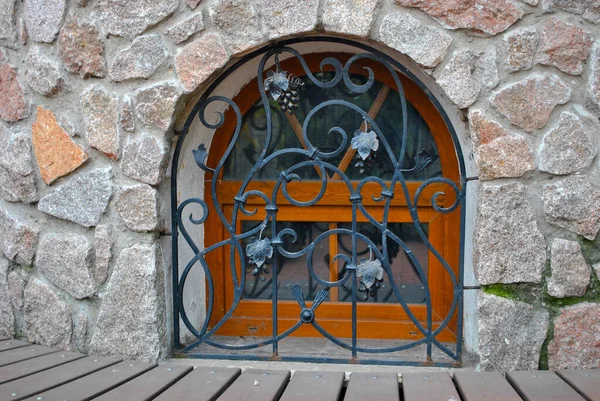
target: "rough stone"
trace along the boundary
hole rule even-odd
[[[600,191],[592,187],[586,176],[570,176],[562,180],[545,185],[542,195],[542,200],[544,205],[545,219],[551,224],[561,227],[578,234],[591,241],[595,238],[600,228]]]
[[[371,30],[376,19],[382,4],[382,0],[359,0],[355,1],[333,0],[325,0],[323,7],[323,26],[326,31],[361,37],[367,37]]]
[[[19,275],[16,271],[11,271],[8,275],[8,290],[10,295],[11,303],[14,309],[21,310],[24,306],[24,302],[23,295],[25,286],[25,282]]]
[[[123,250],[119,255],[102,304],[90,346],[91,353],[130,359],[139,359],[155,362],[166,348],[166,325],[165,310],[164,281],[161,263],[162,259],[158,245],[137,244]]]
[[[110,169],[97,169],[87,173],[82,173],[75,176],[66,183],[41,199],[38,205],[38,209],[43,212],[56,217],[67,220],[72,221],[85,227],[89,227],[98,225],[100,218],[106,209],[112,194],[111,173]]]
[[[38,241],[38,236],[39,230],[22,219],[18,219],[10,215],[4,210],[0,208],[0,249],[8,259],[22,265],[31,265],[34,257]]]
[[[172,125],[174,112],[178,101],[183,92],[179,85],[175,82],[162,82],[139,90],[135,92],[134,96],[136,117],[142,122],[147,125],[156,127],[164,131],[168,131]]]
[[[132,132],[135,130],[135,123],[133,107],[133,99],[129,96],[125,96],[122,102],[119,117],[121,126],[125,131]]]
[[[95,258],[94,277],[97,284],[100,285],[104,283],[107,279],[109,270],[110,262],[112,259],[112,251],[113,247],[112,230],[111,226],[104,224],[96,227],[94,240],[95,246]]]
[[[151,185],[158,185],[161,181],[164,175],[167,160],[165,146],[152,136],[145,136],[141,140],[130,142],[124,149],[121,167],[124,174],[130,177]]]
[[[213,24],[220,31],[233,54],[237,54],[243,52],[259,45],[264,42],[263,35],[260,28],[259,15],[250,0],[215,0],[209,7],[208,11]]]
[[[479,206],[477,213],[474,236],[474,263],[475,273],[480,284],[485,285],[499,283],[517,283],[526,282],[537,283],[541,282],[543,269],[546,263],[546,246],[544,237],[538,228],[532,207],[525,198],[523,186],[519,182],[499,185],[483,184],[481,190]]]
[[[424,25],[417,19],[407,14],[400,12],[393,12],[385,16],[380,27],[380,33],[381,41],[388,46],[410,57],[416,62],[426,67],[434,67],[442,61],[452,40],[451,36],[442,30]]]
[[[161,206],[158,192],[153,188],[145,184],[138,185],[124,188],[118,192],[115,204],[116,209],[128,228],[136,232],[155,231],[162,228],[161,216],[160,212]]]
[[[556,106],[560,104],[564,104],[571,98],[571,90],[561,79],[554,75],[533,75],[526,79],[513,84],[509,84],[493,94],[490,100],[495,108],[513,124],[526,132],[532,132],[545,126],[551,113]]]
[[[186,0],[186,1],[188,5],[191,9],[195,9],[203,0]]]
[[[120,139],[118,129],[119,118],[118,113],[119,102],[117,97],[101,87],[93,85],[80,94],[80,100],[82,112],[88,143],[92,147],[98,150],[107,157],[114,160],[119,159],[120,147]]]
[[[486,118],[480,110],[474,110],[469,113],[469,125],[473,144],[474,156],[480,180],[490,180],[498,178],[519,177],[528,171],[535,170],[533,154],[526,141],[521,135],[512,135],[499,124]]]
[[[36,119],[32,126],[32,143],[40,174],[45,183],[49,185],[57,179],[72,172],[86,162],[89,158],[88,154],[79,146],[75,143],[67,133],[58,123],[53,113],[39,105],[37,109]]]
[[[187,40],[195,34],[204,30],[205,26],[203,20],[203,16],[200,11],[192,16],[182,21],[171,28],[167,32],[171,40],[175,44],[179,44]]]
[[[113,81],[118,82],[130,79],[141,78],[148,78],[155,73],[158,68],[166,61],[168,55],[163,41],[159,35],[154,34],[140,37],[135,39],[130,46],[118,52],[112,60],[109,67],[109,76]]]
[[[543,12],[551,12],[561,10],[578,15],[581,15],[583,18],[596,23],[600,22],[600,0],[543,0],[542,5]]]
[[[17,77],[17,71],[7,63],[0,62],[0,118],[7,122],[15,122],[24,118],[27,117],[29,108],[25,96],[23,89]]]
[[[539,2],[539,0],[520,0],[523,2],[529,5],[533,6],[537,6]]]
[[[538,153],[538,166],[539,170],[558,175],[570,174],[590,167],[597,153],[597,149],[595,147],[590,136],[586,131],[577,116],[568,112],[562,112],[558,125],[548,133],[544,137]]]
[[[590,64],[590,72],[587,84],[586,101],[586,106],[598,116],[600,116],[600,42],[593,45]]]
[[[35,48],[34,50],[30,51],[27,57],[27,66],[25,75],[27,84],[36,92],[48,97],[56,97],[68,90],[68,85],[67,80],[60,68],[57,61],[52,59],[39,48]]]
[[[478,369],[486,371],[537,370],[541,348],[546,337],[549,321],[549,313],[545,310],[538,310],[526,303],[507,299],[480,291],[477,304],[479,322],[478,329],[480,362]]]
[[[11,202],[22,202],[28,204],[37,201],[38,197],[35,181],[35,176],[32,163],[31,150],[31,145],[26,135],[19,133],[12,134],[4,128],[0,128],[0,162],[0,197]]]
[[[580,75],[583,71],[583,66],[582,62],[587,59],[592,43],[590,35],[576,25],[566,23],[557,18],[551,17],[547,19],[542,33],[536,57],[536,62],[545,65],[551,65],[566,73],[573,75]]]
[[[293,0],[266,0],[260,2],[263,28],[266,32],[269,40],[275,39],[287,36],[309,32],[315,30],[318,22],[318,16],[319,0],[309,0],[301,2]],[[363,22],[362,19],[354,21],[359,25]],[[325,15],[327,15],[327,9],[325,7]],[[342,3],[346,5],[349,3]],[[327,24],[325,26],[327,30]],[[359,17],[364,18],[364,16]]]
[[[525,28],[519,28],[511,31],[504,35],[504,40],[508,54],[506,64],[509,71],[529,70],[533,65],[534,56],[539,40],[536,29],[532,27]]]
[[[548,346],[548,361],[549,369],[555,370],[566,369],[589,369],[600,368],[600,304],[585,302],[579,304],[562,308],[559,315],[554,322],[554,336]]]
[[[195,90],[213,74],[217,70],[225,65],[229,59],[229,57],[223,45],[220,36],[214,33],[206,33],[182,48],[176,57],[175,62],[176,70],[181,83],[187,92],[191,92]]]
[[[50,285],[44,283],[36,278],[32,278],[26,286],[24,293],[25,323],[28,341],[50,347],[65,348],[70,344],[72,332],[72,319],[69,305],[64,301],[60,299]]]
[[[71,233],[50,233],[41,237],[36,260],[36,265],[45,277],[58,287],[77,299],[89,298],[95,294],[96,290],[91,271],[92,257],[92,248],[85,236]]]
[[[0,0],[0,46],[6,46],[11,48],[15,48],[17,43],[16,12],[16,6],[17,0]]]
[[[595,273],[597,278],[600,279],[600,263],[597,263],[593,265],[593,269]]]
[[[12,338],[14,334],[14,323],[15,321],[10,298],[10,293],[8,285],[8,269],[9,265],[7,260],[3,258],[0,258],[0,337],[8,337]]]
[[[466,29],[476,34],[488,36],[497,34],[504,31],[523,16],[523,10],[508,0],[488,0],[484,1],[478,0],[394,0],[399,4],[405,6],[418,8],[425,12],[447,29]]]
[[[547,286],[547,290],[548,294],[556,298],[575,297],[579,297],[584,295],[590,282],[591,269],[587,264],[581,252],[581,247],[577,242],[561,239],[554,239],[551,248],[551,276],[548,281]]]
[[[157,24],[173,13],[177,8],[179,4],[179,0],[130,0],[126,1],[114,0],[100,0],[94,2],[94,8],[101,23],[107,33],[117,36],[121,36],[132,40],[148,28]]]
[[[31,39],[37,42],[49,43],[53,42],[61,27],[66,8],[66,0],[25,0],[25,20],[28,34]]]
[[[79,73],[82,78],[96,77],[104,77],[106,74],[106,70],[104,58],[104,43],[96,26],[93,24],[85,22],[80,22],[75,18],[65,24],[61,30],[58,41],[59,49],[59,54],[65,67],[69,72]]]

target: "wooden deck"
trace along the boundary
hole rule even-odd
[[[153,364],[91,356],[61,351],[16,340],[0,339],[0,401],[26,400],[31,401],[98,400],[105,401],[150,400],[171,401],[176,400],[263,401],[385,401],[390,400],[401,401],[521,401],[600,401],[600,370],[510,372],[505,376],[496,372],[456,372],[452,378],[447,372],[404,373],[401,378],[392,373],[352,373],[346,383],[344,372],[320,372],[296,371],[292,376],[289,371],[265,370],[245,370],[226,368],[192,367],[169,363]]]

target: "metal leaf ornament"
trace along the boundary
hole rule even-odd
[[[357,150],[362,160],[366,160],[368,158],[372,151],[377,151],[379,146],[379,142],[376,134],[373,130],[365,131],[358,129],[354,134],[354,136],[351,141],[351,148]]]
[[[277,64],[276,71],[267,71],[267,77],[264,82],[264,90],[270,93],[274,100],[276,100],[282,111],[292,115],[297,108],[300,100],[299,88],[305,84],[301,79],[280,69],[278,62]]]
[[[384,272],[381,262],[377,259],[371,260],[362,259],[360,264],[357,266],[356,275],[361,281],[368,290],[378,281],[382,281]]]
[[[265,262],[267,258],[271,258],[273,255],[273,248],[268,238],[262,239],[254,237],[251,237],[246,247],[246,253],[249,258],[260,268]]]

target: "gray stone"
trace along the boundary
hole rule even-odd
[[[39,230],[22,219],[18,219],[10,215],[0,207],[0,249],[8,259],[22,265],[31,265],[34,257],[38,241]]]
[[[163,41],[159,35],[154,34],[136,38],[129,47],[118,52],[112,60],[109,67],[109,76],[113,81],[118,82],[130,79],[141,78],[148,78],[153,75],[160,66],[166,61],[168,54]]]
[[[543,0],[542,5],[543,12],[552,12],[561,10],[578,15],[581,15],[583,18],[596,23],[600,22],[600,0]]]
[[[166,347],[166,329],[164,286],[161,254],[158,245],[137,244],[123,250],[119,255],[102,304],[90,346],[91,353],[128,359],[138,359],[155,362],[164,352]]]
[[[145,184],[140,184],[135,186],[124,188],[118,192],[115,204],[116,209],[128,228],[134,231],[142,232],[149,231],[156,231],[162,228],[160,211],[161,207],[159,195],[155,189]]]
[[[39,244],[36,261],[36,265],[44,276],[55,285],[77,299],[91,298],[97,290],[93,280],[91,268],[92,264],[92,247],[86,237],[78,234],[68,233],[51,233],[43,235]]]
[[[67,71],[74,73],[79,73],[82,78],[86,79],[90,77],[104,77],[106,74],[106,70],[104,58],[104,43],[97,28],[94,24],[86,22],[79,22],[76,18],[72,18],[61,29],[58,41],[59,49],[59,54]]]
[[[480,362],[478,369],[485,371],[499,371],[503,372],[515,370],[538,370],[539,358],[542,345],[546,337],[549,321],[549,313],[545,310],[538,310],[529,304],[500,297],[480,291],[478,299],[478,329]]]
[[[383,3],[381,0],[359,0],[355,1],[333,0],[325,0],[323,7],[323,25],[326,31],[361,37],[368,37],[371,30]]]
[[[114,0],[100,0],[93,2],[95,13],[101,22],[106,32],[113,35],[125,37],[132,40],[148,28],[159,23],[176,10],[179,4],[179,0],[130,0],[126,1]]]
[[[597,277],[600,281],[600,263],[597,263],[593,265],[593,269],[596,275],[596,279]]]
[[[205,26],[203,20],[203,16],[201,12],[199,12],[188,18],[180,22],[168,30],[168,34],[174,44],[179,44],[187,40],[195,34],[204,30]]]
[[[94,277],[97,284],[100,285],[104,283],[107,279],[110,265],[112,258],[113,247],[112,230],[111,226],[104,224],[96,227],[94,240],[95,248],[95,256]]]
[[[69,86],[66,78],[59,67],[58,61],[45,54],[41,48],[35,48],[27,55],[27,66],[25,74],[27,84],[36,92],[48,97],[56,97],[67,91]]]
[[[181,49],[177,55],[175,61],[176,70],[180,81],[187,93],[192,92],[208,79],[214,72],[224,66],[230,58],[222,43],[220,36],[214,33],[207,33],[202,35],[197,39],[191,42]]]
[[[483,184],[482,186],[476,220],[474,238],[474,265],[475,273],[480,284],[485,285],[499,283],[541,282],[543,269],[546,263],[546,246],[544,237],[538,228],[532,207],[525,198],[523,187],[519,182],[499,185]]]
[[[537,6],[539,2],[539,0],[520,0],[523,2],[529,5],[533,6]]]
[[[70,179],[63,185],[41,199],[38,205],[38,209],[43,212],[56,217],[67,220],[72,221],[85,227],[89,227],[98,225],[100,218],[106,209],[113,192],[111,181],[112,174],[109,169],[99,169],[86,173],[82,173]]]
[[[564,175],[588,168],[597,154],[597,150],[592,141],[590,136],[586,131],[577,116],[568,112],[562,112],[558,125],[549,132],[544,137],[538,153],[538,166],[539,170],[558,175]]]
[[[183,92],[176,82],[166,81],[136,91],[134,95],[136,117],[142,122],[147,125],[156,127],[164,131],[168,131],[171,127],[175,110],[177,103]]]
[[[259,16],[257,11],[250,0],[215,0],[209,7],[208,11],[213,24],[220,31],[233,54],[237,54],[243,52],[259,45],[264,42],[264,38],[260,28]]]
[[[130,177],[151,185],[158,185],[161,181],[164,175],[167,159],[167,152],[163,143],[151,136],[146,136],[138,141],[133,141],[126,146],[123,153],[123,157],[121,167],[124,174]]]
[[[31,153],[31,145],[26,135],[22,134],[12,134],[5,129],[0,128],[0,149],[4,149],[0,154],[0,197],[11,202],[22,202],[28,204],[37,201],[38,197],[35,181],[35,176]]]
[[[416,62],[426,67],[434,67],[442,61],[452,40],[451,36],[442,30],[424,25],[417,19],[407,14],[400,12],[393,12],[385,16],[381,24],[380,31],[380,37],[382,42],[388,46],[410,57]]]
[[[532,132],[545,126],[551,113],[557,105],[566,103],[571,97],[571,90],[557,75],[532,75],[526,79],[513,84],[509,84],[493,94],[490,100],[494,107],[513,124],[526,132]]]
[[[125,96],[121,105],[121,108],[119,118],[121,126],[125,131],[132,132],[135,130],[135,123],[133,105],[133,99],[129,96]]]
[[[32,278],[27,285],[24,292],[25,324],[27,339],[31,342],[51,347],[55,347],[64,349],[71,343],[72,325],[71,309],[68,304],[59,297],[50,285],[44,283],[36,278]]]
[[[591,241],[595,238],[600,228],[600,191],[592,187],[586,176],[571,176],[567,178],[545,185],[542,196],[546,221],[552,224],[566,229],[582,236]]]
[[[11,48],[15,48],[17,43],[16,14],[16,6],[17,0],[0,0],[0,46],[6,46]]]
[[[292,0],[264,0],[259,3],[261,8],[262,24],[269,40],[275,39],[296,34],[300,34],[317,30],[319,1],[315,0],[298,1]]]
[[[547,290],[548,294],[556,298],[575,297],[579,297],[584,295],[590,282],[591,269],[587,264],[581,252],[581,247],[577,242],[561,239],[554,239],[551,248],[551,276],[548,281],[547,286]]]
[[[37,42],[49,43],[53,42],[61,27],[66,8],[66,0],[25,0],[25,20],[28,34],[31,39]]]
[[[25,282],[19,275],[16,271],[11,271],[8,275],[8,289],[10,296],[11,301],[13,308],[17,310],[21,310],[24,306],[24,302],[23,295],[25,286]]]
[[[119,102],[117,96],[110,93],[103,87],[96,86],[92,86],[83,91],[80,96],[80,100],[85,128],[88,142],[90,146],[98,150],[107,157],[114,160],[119,159],[120,147],[120,139],[118,129],[118,124],[119,120],[118,111]]]
[[[533,61],[538,42],[538,36],[535,28],[531,27],[527,27],[513,30],[504,35],[504,42],[506,46],[508,55],[506,60],[506,64],[509,71],[529,70],[533,65]]]
[[[596,116],[600,116],[600,43],[595,43],[592,49],[590,60],[589,79],[588,77],[586,96],[586,104],[587,108],[594,112]]]
[[[11,303],[10,294],[8,283],[8,269],[9,265],[7,260],[0,257],[0,337],[13,337],[15,331],[14,326],[15,321]]]

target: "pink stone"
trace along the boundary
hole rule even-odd
[[[65,24],[61,30],[58,41],[60,56],[67,70],[73,73],[79,73],[83,78],[96,77],[104,77],[106,73],[104,58],[104,43],[101,38],[98,30],[95,25],[83,22],[79,23],[76,18]]]
[[[5,121],[10,122],[15,122],[24,118],[27,116],[28,108],[25,98],[23,89],[17,77],[17,73],[15,69],[6,63],[2,63],[0,66],[0,118]]]
[[[176,70],[180,81],[187,92],[191,92],[195,90],[213,74],[218,69],[224,66],[227,62],[229,57],[223,45],[220,36],[214,33],[206,33],[184,47],[175,59]]]
[[[187,0],[187,2],[188,6],[192,9],[194,9],[203,1],[201,0]]]
[[[566,73],[573,75],[580,75],[583,71],[583,67],[582,62],[586,60],[589,54],[592,43],[591,37],[582,29],[575,25],[568,24],[555,17],[549,17],[545,25],[542,34],[536,58],[537,63],[545,65],[551,65]]]

